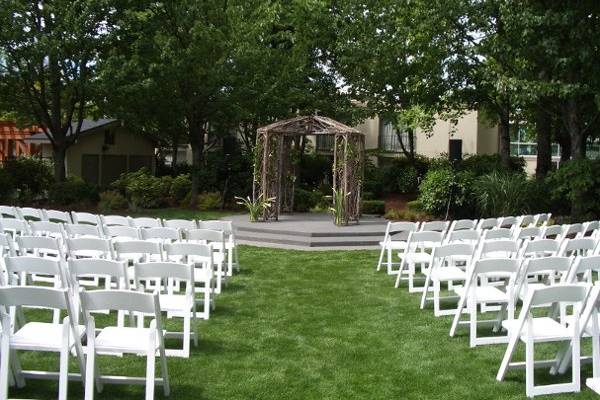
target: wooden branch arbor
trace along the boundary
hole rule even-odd
[[[254,162],[253,195],[255,200],[276,198],[271,207],[265,209],[262,216],[263,221],[277,220],[280,213],[292,212],[295,181],[291,156],[292,143],[296,138],[307,135],[334,135],[333,186],[333,200],[332,205],[335,224],[346,225],[351,222],[358,223],[361,215],[361,195],[364,167],[365,138],[361,132],[329,118],[321,116],[301,116],[290,119],[276,122],[258,129],[256,142]]]

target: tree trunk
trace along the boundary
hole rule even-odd
[[[58,145],[53,148],[54,168],[54,177],[57,182],[64,182],[66,179],[66,170],[65,166],[66,154],[66,150],[65,146]]]
[[[205,140],[205,130],[201,122],[196,122],[191,124],[190,125],[190,130],[189,134],[192,153],[192,183],[191,192],[192,200],[196,198],[200,192],[200,172],[202,168]]]
[[[580,160],[585,158],[585,137],[579,125],[577,100],[571,97],[566,101],[565,118],[565,124],[570,138],[571,154],[571,160]],[[584,201],[582,192],[578,190],[573,197],[574,199],[571,205],[571,216],[574,221],[580,221],[583,216],[584,208]]]
[[[551,118],[546,110],[544,101],[540,100],[537,105],[536,110],[536,128],[537,152],[536,179],[541,180],[545,178],[552,167],[551,142]]]
[[[499,153],[501,158],[501,162],[504,168],[508,170],[511,164],[510,159],[510,116],[508,110],[503,110],[499,116],[499,123],[498,127],[499,137]]]

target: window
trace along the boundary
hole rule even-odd
[[[107,145],[114,145],[115,143],[115,136],[114,131],[110,130],[111,129],[106,129],[104,132],[104,144]]]
[[[319,152],[332,152],[333,150],[335,138],[334,135],[316,135],[316,150]]]
[[[512,156],[537,156],[537,149],[536,136],[533,129],[522,124],[511,124],[511,143],[510,150]],[[560,157],[560,146],[556,143],[552,143],[551,148],[551,157]]]
[[[400,139],[398,136],[397,131],[390,122],[380,122],[379,137],[379,149],[383,151],[390,152],[402,152],[401,141],[407,151],[409,148],[409,129],[406,128],[402,130],[400,134]],[[414,144],[416,149],[416,139]]]

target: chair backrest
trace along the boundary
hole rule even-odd
[[[68,290],[63,288],[58,288],[23,286],[14,286],[12,287],[0,287],[0,305],[7,307],[19,306],[40,307],[63,310],[68,310],[70,315],[72,308],[70,305]]]
[[[580,303],[586,300],[589,289],[587,286],[572,284],[565,284],[563,285],[558,285],[547,287],[539,288],[533,291],[530,295],[529,301],[526,300],[524,304],[524,309],[529,307],[525,307],[525,304],[529,304],[530,308],[532,306],[542,305],[552,303]],[[531,309],[527,309],[528,313]]]
[[[594,272],[600,270],[600,255],[595,255],[591,256],[577,256],[573,262],[571,267],[565,280],[566,283],[571,283],[576,282],[582,280],[592,283],[594,280]],[[583,279],[579,279],[579,275],[583,275]]]
[[[153,228],[141,228],[141,238],[144,240],[152,240],[159,241],[164,243],[179,240],[181,239],[180,231],[178,229],[165,227],[157,227]]]
[[[499,239],[501,240],[486,240],[481,242],[478,250],[477,251],[477,258],[481,259],[490,258],[517,258],[520,247],[520,242],[517,240]]]
[[[56,210],[43,210],[44,220],[51,221],[51,222],[68,223],[72,223],[72,219],[70,214],[67,212]]]
[[[543,257],[556,255],[558,253],[560,246],[560,242],[552,239],[539,239],[537,240],[525,241],[525,242],[521,249],[520,257]]]
[[[129,218],[124,216],[118,215],[100,215],[100,220],[102,224],[104,227],[111,226],[131,226],[131,224]]]
[[[88,237],[82,237],[78,238],[71,238],[67,239],[67,247],[69,256],[75,259],[81,257],[85,258],[92,257],[108,259],[114,258],[112,243],[107,239]]]
[[[550,213],[544,213],[540,214],[536,214],[534,217],[534,226],[546,226],[549,222],[552,214]]]
[[[140,217],[136,217],[138,218],[130,218],[130,220],[131,226],[139,228],[153,228],[162,227],[162,223],[160,219],[158,218]]]
[[[46,221],[31,221],[30,224],[30,231],[33,235],[40,236],[48,236],[62,239],[65,235],[63,227],[61,223]]]
[[[4,218],[0,220],[0,226],[2,227],[2,231],[9,233],[13,235],[13,237],[20,235],[26,235],[30,233],[30,228],[28,222],[24,220],[18,219],[10,219]]]
[[[474,263],[473,272],[476,275],[484,274],[493,276],[498,275],[504,276],[506,274],[510,274],[511,279],[516,279],[520,266],[520,260],[516,259],[498,258],[490,258],[486,259],[482,259],[478,260]]]
[[[426,221],[428,222],[423,222],[420,228],[421,231],[433,231],[445,233],[448,229],[449,225],[449,221]]]
[[[68,288],[68,281],[61,261],[34,256],[18,256],[16,257],[6,257],[5,262],[7,270],[9,282],[10,285],[25,284],[20,278],[28,279],[25,275],[39,274],[53,276],[58,278],[54,284],[64,288]]]
[[[16,238],[16,242],[18,246],[21,255],[30,254],[39,255],[49,253],[56,254],[61,259],[65,260],[63,249],[60,242],[56,238],[41,236],[27,236],[23,235]]]
[[[106,236],[115,240],[115,241],[119,240],[135,240],[140,239],[139,229],[133,227],[116,225],[118,226],[104,226],[104,232]]]
[[[131,255],[140,255],[144,260],[153,255],[158,255],[162,260],[162,253],[161,244],[157,242],[138,240],[119,241],[114,243],[114,246],[118,259],[123,260],[129,259]]]
[[[512,229],[516,227],[520,226],[520,219],[516,217],[512,216],[508,216],[500,219],[498,226],[500,228],[505,228]]]
[[[546,239],[547,238],[557,238],[555,239],[560,240],[563,238],[564,228],[562,225],[552,225],[550,226],[546,226],[543,230],[542,234],[542,238]]]
[[[77,224],[64,224],[65,232],[66,236],[71,238],[84,237],[93,237],[102,238],[103,235],[98,225],[94,225],[82,223]]]
[[[208,244],[193,243],[187,242],[175,242],[177,243],[165,244],[164,246],[167,260],[179,262],[188,262],[188,260],[192,260],[195,262],[212,263],[213,257],[212,246]]]
[[[499,221],[497,218],[488,218],[484,219],[481,219],[478,224],[477,229],[482,230],[488,229],[492,229],[498,227]]]
[[[520,223],[520,227],[530,227],[534,225],[535,219],[533,215],[522,215],[521,218]]]
[[[493,229],[488,229],[483,232],[482,240],[490,240],[507,239],[511,239],[513,235],[511,230],[507,228],[491,228]]]
[[[0,206],[0,217],[5,218],[3,217],[8,217],[18,219],[20,218],[19,214],[16,208],[12,206],[2,206],[4,205]]]
[[[98,215],[84,212],[71,212],[73,223],[78,224],[83,224],[98,225],[100,224],[100,220]]]
[[[450,227],[449,231],[451,232],[463,230],[472,230],[477,228],[477,220],[463,219],[459,220],[457,220],[453,221]]]
[[[426,249],[431,249],[438,246],[442,245],[444,235],[442,232],[434,231],[420,231],[416,232],[410,232],[407,243],[407,252],[422,251]]]
[[[196,229],[198,226],[196,220],[174,219],[164,219],[163,222],[163,226],[166,227],[185,230]]]
[[[585,229],[583,224],[579,223],[575,223],[575,224],[568,225],[564,232],[563,238],[570,238],[570,239],[579,237],[579,236],[583,235]]]
[[[529,259],[524,261],[526,263],[524,270],[527,274],[539,274],[547,272],[552,271],[563,273],[568,271],[570,267],[573,260],[569,257],[551,256],[550,257],[538,258]]]
[[[458,230],[450,231],[447,235],[445,241],[447,243],[465,242],[472,244],[477,244],[481,237],[481,232],[477,230],[473,229],[464,229],[462,230]]]
[[[157,293],[153,294],[126,290],[100,290],[88,291],[82,290],[80,293],[81,302],[85,313],[102,310],[129,311],[147,314],[153,314],[157,321],[157,329],[160,329],[160,307],[159,298]]]
[[[541,239],[542,233],[542,229],[539,227],[528,226],[520,229],[516,232],[515,238],[523,240],[527,239],[532,240]]]
[[[42,221],[44,218],[43,214],[41,209],[34,208],[30,207],[23,207],[17,209],[21,219],[30,220],[35,220]]]
[[[71,280],[74,285],[78,286],[77,282],[79,278],[94,277],[109,277],[111,282],[116,282],[119,289],[128,290],[130,287],[126,264],[124,262],[104,259],[89,258],[85,259],[70,259],[68,263]]]
[[[595,249],[597,244],[595,240],[591,238],[578,238],[576,239],[565,239],[562,243],[558,254],[562,256],[576,256],[578,255],[583,256],[592,255]]]
[[[218,230],[223,231],[225,235],[231,235],[234,231],[234,227],[232,221],[220,220],[198,220],[198,229]]]
[[[206,243],[216,242],[222,244],[225,240],[225,234],[222,230],[200,229],[189,230],[187,237],[187,241],[196,241]]]
[[[415,231],[419,230],[419,222],[410,222],[403,221],[399,222],[388,222],[386,229],[386,233],[383,241],[390,240],[407,240],[409,233]]]
[[[454,243],[450,244],[446,244],[435,248],[434,247],[432,255],[434,259],[441,259],[452,256],[473,256],[474,252],[474,246],[469,244],[463,243]]]
[[[594,221],[589,221],[584,224],[584,230],[583,228],[582,236],[587,237],[585,236],[590,236],[596,231],[600,228],[600,221],[596,220]]]
[[[147,262],[143,263],[135,263],[134,267],[136,287],[143,288],[143,281],[159,279],[165,281],[165,285],[160,285],[169,291],[172,291],[173,285],[169,285],[168,282],[171,279],[185,281],[188,292],[192,293],[194,286],[194,269],[192,265],[183,263],[169,262]]]

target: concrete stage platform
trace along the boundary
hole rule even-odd
[[[280,216],[279,221],[261,222],[250,223],[247,215],[234,215],[223,218],[232,221],[237,230],[236,237],[237,243],[266,247],[305,250],[335,250],[374,249],[379,248],[378,244],[383,238],[387,223],[385,219],[372,216],[361,217],[360,224],[338,227],[333,224],[331,215],[323,213],[294,213]]]

